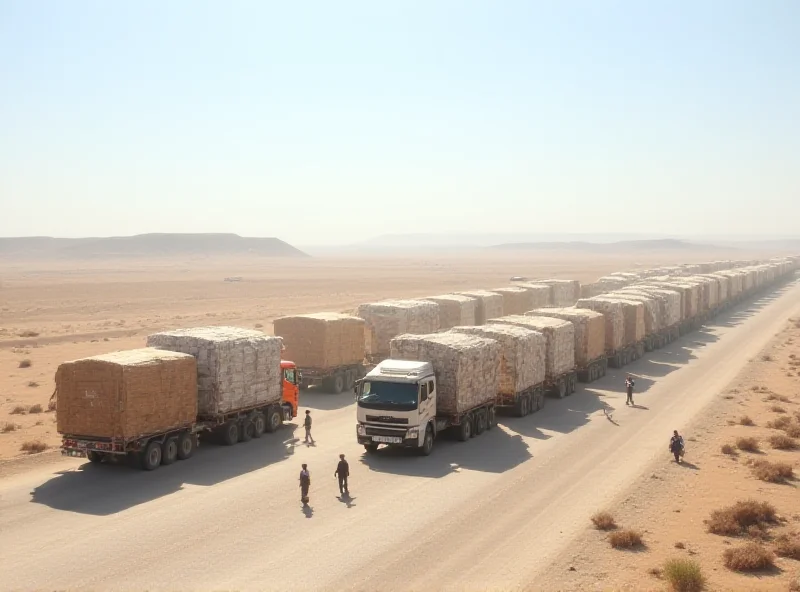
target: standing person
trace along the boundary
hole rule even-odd
[[[306,410],[305,413],[304,427],[305,429],[305,443],[308,444],[310,438],[311,444],[315,443],[312,435],[311,434],[312,419],[310,415],[310,410]]]
[[[304,505],[308,504],[309,499],[310,477],[310,472],[308,471],[307,464],[302,464],[302,468],[299,479],[300,483],[301,493],[301,501]]]
[[[339,488],[342,495],[349,494],[348,484],[349,470],[349,465],[345,459],[344,453],[339,455],[340,460],[334,473],[334,475],[338,477]]]
[[[626,405],[634,405],[633,396],[633,389],[635,384],[634,381],[630,375],[628,375],[625,382],[627,395]]]

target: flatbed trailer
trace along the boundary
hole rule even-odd
[[[300,380],[300,388],[305,390],[313,386],[321,386],[327,391],[337,394],[347,390],[352,390],[358,380],[365,377],[367,373],[367,367],[363,364],[354,364],[350,365],[322,369],[318,368],[299,368]]]
[[[577,380],[584,383],[589,383],[606,375],[609,364],[608,358],[604,355],[588,362],[585,366],[579,366],[576,370]]]
[[[571,370],[545,379],[544,386],[545,392],[551,396],[558,398],[563,398],[575,392],[578,379],[576,369]]]
[[[640,347],[645,347],[640,343],[635,343],[623,346],[616,350],[608,353],[608,366],[618,369],[623,367],[640,358],[642,354],[640,352]]]
[[[507,394],[498,394],[495,405],[498,410],[511,411],[516,417],[523,417],[536,412],[543,408],[545,404],[545,387],[543,383],[529,387],[529,388],[511,395]]]

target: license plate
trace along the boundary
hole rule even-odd
[[[74,450],[63,450],[62,449],[61,454],[65,456],[75,457],[79,457],[81,458],[86,457],[86,453],[82,451]]]
[[[372,436],[373,442],[381,443],[398,444],[402,442],[402,437],[384,436]]]

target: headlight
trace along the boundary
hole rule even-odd
[[[357,435],[361,436],[365,436],[366,434],[366,428],[363,424],[358,424],[357,427]]]
[[[411,428],[407,431],[406,438],[409,439],[414,439],[418,438],[419,430],[417,427],[413,427],[415,428]]]

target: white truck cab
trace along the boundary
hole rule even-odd
[[[357,417],[357,432],[358,442],[364,445],[367,452],[375,452],[380,444],[417,449],[423,456],[431,453],[436,432],[436,380],[432,364],[428,362],[397,360],[388,359],[380,363],[356,385]]]

